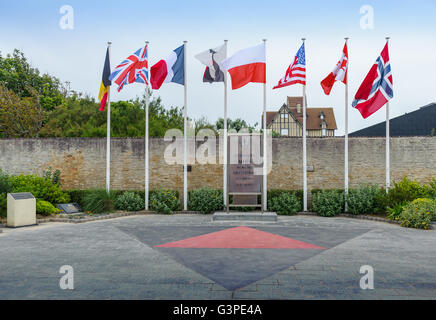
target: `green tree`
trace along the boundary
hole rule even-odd
[[[22,137],[26,138],[37,137],[43,123],[43,113],[37,96],[33,96],[21,98],[12,91],[0,84],[0,132],[3,137],[10,138],[18,138]],[[33,92],[30,87],[29,92]]]
[[[16,49],[15,49],[13,53],[3,57],[0,53],[0,81],[7,89],[12,91],[21,98],[32,97],[36,95],[39,96],[41,106],[45,110],[52,110],[63,102],[67,93],[65,87],[61,84],[60,80],[47,74],[41,75],[38,69],[31,66],[22,52]]]

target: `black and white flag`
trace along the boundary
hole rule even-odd
[[[202,64],[206,65],[206,69],[203,78],[203,82],[207,82],[211,83],[216,82],[224,82],[224,74],[220,67],[221,62],[226,58],[226,44],[223,44],[222,46],[207,50],[203,52],[198,54],[195,56]]]

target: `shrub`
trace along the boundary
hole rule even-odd
[[[374,213],[377,214],[381,214],[385,215],[387,213],[388,205],[388,200],[386,190],[385,188],[379,188],[378,192],[375,194],[374,201]]]
[[[36,213],[40,214],[44,216],[48,216],[54,214],[59,213],[61,210],[58,209],[50,203],[50,202],[38,199],[36,201]]]
[[[7,214],[7,193],[11,192],[12,190],[12,185],[8,175],[0,169],[0,217],[4,218]]]
[[[275,212],[280,215],[293,215],[300,211],[301,211],[302,207],[301,202],[294,193],[288,193],[284,192],[278,196],[271,199],[268,203],[268,207],[271,211]]]
[[[426,185],[421,186],[419,182],[410,180],[405,176],[400,182],[394,182],[394,186],[390,189],[387,196],[388,206],[392,208],[396,205],[406,202],[410,202],[416,199],[421,198],[425,198],[429,196],[430,192],[430,187]]]
[[[61,173],[59,169],[58,171],[58,169],[53,172],[51,167],[50,167],[45,171],[43,173],[43,177],[47,180],[51,181],[52,183],[56,185],[61,186],[61,177],[60,179]]]
[[[4,192],[3,194],[0,194],[0,218],[5,218],[7,215],[7,196]]]
[[[11,182],[8,174],[4,172],[0,169],[0,194],[6,194],[12,191],[12,184]]]
[[[388,219],[393,220],[398,220],[399,216],[400,216],[404,209],[409,203],[407,202],[402,202],[404,203],[397,204],[392,208],[388,207],[387,210],[388,215]]]
[[[190,191],[189,194],[189,209],[194,211],[198,211],[202,213],[206,214],[217,211],[223,209],[223,194],[222,190],[216,190],[208,188],[199,188],[201,189]]]
[[[150,208],[155,211],[161,213],[171,214],[171,213],[179,208],[178,192],[164,189],[159,190],[155,190],[150,193]]]
[[[31,192],[35,198],[47,201],[53,204],[63,203],[67,203],[71,200],[68,194],[62,191],[60,186],[52,183],[53,182],[49,180],[35,175],[20,175],[18,176],[11,176],[10,178],[12,185],[12,192],[16,193],[21,192]]]
[[[80,205],[83,209],[84,205],[84,199],[86,195],[90,193],[91,190],[66,190],[65,192],[70,196],[70,200],[72,203],[76,203]]]
[[[368,186],[363,186],[358,189],[350,189],[347,196],[346,195],[346,200],[348,208],[348,212],[355,215],[364,214],[373,214],[376,206],[376,196],[380,189],[376,186],[372,186],[366,185]]]
[[[115,206],[118,210],[133,211],[137,211],[144,210],[145,208],[145,203],[143,198],[142,198],[137,194],[133,192],[128,192],[128,191],[116,197],[115,202]]]
[[[116,197],[116,193],[113,191],[108,192],[104,189],[94,189],[85,194],[83,201],[83,208],[86,212],[99,213],[106,213],[114,211],[114,201]]]
[[[331,190],[325,190],[327,191],[316,192],[313,196],[313,210],[317,213],[322,216],[329,217],[334,216],[342,212],[344,208],[344,193],[339,191]]]
[[[268,210],[272,210],[270,207],[271,202],[274,198],[278,197],[284,193],[295,195],[301,205],[302,208],[303,206],[303,190],[291,190],[275,189],[271,189],[267,191],[267,204]]]
[[[397,218],[403,227],[422,229],[428,230],[430,228],[432,217],[435,218],[436,216],[436,203],[434,200],[426,199],[417,199],[406,206],[401,214]]]
[[[436,178],[433,178],[431,182],[429,184],[429,195],[430,197],[435,199],[436,197]]]

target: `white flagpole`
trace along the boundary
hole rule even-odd
[[[187,169],[187,114],[187,88],[186,59],[187,55],[186,48],[187,41],[184,41],[184,165],[183,169],[184,173],[184,211],[187,211],[188,201],[188,193],[187,195],[188,190]]]
[[[227,142],[227,108],[227,72],[225,69],[224,74],[224,145],[223,143],[224,149],[223,156],[224,160],[223,175],[223,200],[224,208],[227,204],[227,169],[228,171],[227,165],[228,167],[227,160],[227,147],[228,149]],[[227,44],[228,40],[224,40],[225,46],[225,55],[227,59]]]
[[[263,186],[263,211],[267,211],[267,162],[268,164],[267,157],[267,137],[266,116],[266,80],[263,87],[263,93],[264,97],[263,98],[263,126],[264,130],[263,135]],[[266,50],[266,43],[267,39],[263,39],[263,41],[265,45],[265,52]]]
[[[111,113],[110,94],[110,90],[111,86],[108,87],[107,106],[107,136],[106,157],[106,190],[108,194],[110,191],[110,149],[111,123]],[[110,60],[110,52],[111,42],[108,42],[108,48],[109,62]]]
[[[307,104],[306,99],[306,85],[303,85],[303,196],[304,200],[303,211],[307,212],[308,208],[307,207],[307,148],[306,144],[307,140],[306,133],[307,129],[306,128],[306,117],[307,119],[306,112],[307,107],[306,104]],[[304,45],[306,39],[302,37],[302,39]]]
[[[146,85],[145,108],[145,210],[148,211],[149,209],[149,97],[149,84]],[[149,45],[149,41],[146,41],[147,59],[148,59],[147,72],[149,76],[149,82],[150,80],[150,66]]]
[[[349,145],[348,138],[348,81],[349,61],[349,57],[347,63],[347,68],[345,76],[346,76],[345,81],[346,79],[345,92],[345,158],[344,183],[345,195],[348,196],[349,182],[349,168],[348,149]],[[347,203],[345,200],[345,212],[349,211],[348,210]],[[345,38],[347,49],[348,51],[348,39],[350,38]]]
[[[388,192],[390,187],[390,125],[389,120],[390,122],[389,115],[389,100],[386,105],[386,192]],[[387,44],[389,41],[390,37],[386,37]]]

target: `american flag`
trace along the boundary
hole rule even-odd
[[[272,89],[275,89],[295,84],[299,83],[305,85],[306,83],[306,68],[305,51],[304,42],[296,54],[296,55],[292,64],[288,68],[284,77],[280,79],[277,85]]]
[[[134,83],[134,82],[143,83],[147,85],[149,84],[148,61],[147,45],[143,46],[145,47],[139,49],[133,54],[124,60],[115,68],[114,72],[110,75],[109,79],[117,84],[118,84],[118,92],[121,91],[124,85]]]

